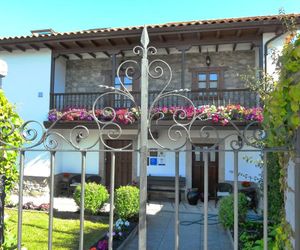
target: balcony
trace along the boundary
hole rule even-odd
[[[182,92],[181,94],[189,98],[196,107],[204,105],[218,105],[238,104],[245,107],[255,107],[260,106],[259,98],[257,94],[247,89],[221,89],[223,90],[209,91],[198,91]],[[97,97],[105,92],[85,92],[83,93],[55,93],[50,95],[50,108],[52,109],[61,110],[72,107],[81,108],[92,109],[93,104]],[[111,107],[118,108],[126,108],[133,107],[132,102],[119,94],[107,96],[98,101],[95,108]],[[178,96],[170,96],[160,100],[156,106],[162,107],[181,106],[189,106],[192,104],[183,98]],[[159,91],[150,91],[148,96],[149,100],[149,105],[153,102],[155,98],[159,93]],[[138,105],[140,105],[141,93],[133,91],[132,94]]]

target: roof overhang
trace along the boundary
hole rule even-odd
[[[201,46],[213,45],[230,44],[235,48],[237,44],[248,43],[253,48],[261,45],[261,38],[263,33],[272,32],[279,34],[283,32],[284,28],[281,20],[282,16],[267,16],[263,17],[239,18],[175,23],[170,23],[158,25],[151,25],[147,26],[152,46],[165,49],[168,55],[171,48],[182,48],[186,46],[200,46],[199,50],[201,53]],[[78,32],[56,33],[45,35],[8,38],[0,39],[0,51],[6,51],[11,53],[16,50],[22,51],[33,50],[37,51],[44,48],[52,50],[54,55],[64,55],[67,59],[69,54],[73,54],[82,59],[82,53],[88,53],[91,58],[97,58],[96,52],[102,52],[105,56],[109,57],[112,52],[121,54],[132,49],[135,45],[140,43],[140,37],[143,27],[140,26],[122,28],[86,30]],[[288,18],[295,18],[296,22],[300,24],[300,14],[285,15]]]

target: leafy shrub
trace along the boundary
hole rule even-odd
[[[17,249],[17,236],[15,228],[15,224],[12,222],[6,219],[4,223],[4,243],[0,246],[0,250],[10,250]]]
[[[220,200],[219,211],[219,219],[224,228],[233,229],[234,225],[234,196],[232,193],[232,195],[225,197]],[[238,208],[239,222],[241,222],[245,221],[246,216],[248,209],[248,202],[247,198],[244,193],[239,193],[238,198]]]
[[[86,183],[85,186],[85,210],[89,213],[93,214],[97,214],[104,204],[109,198],[109,195],[107,190],[103,185],[94,183]],[[81,186],[77,186],[75,190],[74,197],[74,199],[77,205],[80,206],[81,188]]]
[[[139,190],[137,187],[133,186],[121,186],[116,190],[115,201],[115,210],[117,215],[121,218],[126,220],[133,217],[138,214],[139,210]]]
[[[3,90],[0,89],[0,141],[13,146],[17,148],[21,146],[23,142],[23,139],[18,130],[22,124],[22,121],[18,114],[16,113],[15,108],[12,104],[10,104],[4,94]],[[6,176],[5,185],[5,190],[8,195],[18,178],[18,173],[16,165],[17,156],[18,152],[12,150],[6,151],[0,150],[0,174]],[[11,148],[11,146],[7,146],[0,143],[2,148]],[[15,130],[12,132],[14,126]]]

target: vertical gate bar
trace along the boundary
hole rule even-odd
[[[139,237],[138,246],[140,250],[143,250],[147,248],[147,227],[146,223],[147,189],[147,167],[148,145],[148,62],[147,55],[148,49],[147,47],[149,43],[149,37],[147,32],[147,28],[145,27],[142,34],[141,39],[141,43],[143,47],[143,57],[141,61],[141,113],[140,142],[140,180],[140,200],[139,223]]]
[[[18,229],[17,236],[18,246],[18,250],[21,250],[22,246],[21,247],[22,241],[22,221],[23,203],[23,185],[24,169],[25,151],[21,150],[23,151],[20,151],[20,161],[19,180],[19,193],[18,216]]]
[[[80,211],[80,237],[79,246],[79,250],[83,250],[84,242],[84,218],[85,196],[85,181],[86,163],[86,151],[82,151],[81,154],[81,160],[82,158],[81,167],[81,192]]]
[[[234,250],[238,250],[238,152],[236,149],[234,152]]]
[[[204,167],[204,248],[202,249],[207,250],[208,250],[208,152],[206,148],[204,152],[203,151]]]
[[[48,238],[48,250],[50,250],[52,249],[53,223],[53,212],[54,194],[54,186],[55,160],[55,151],[51,151],[50,154],[50,200],[49,215],[49,219]]]
[[[295,148],[295,163],[294,174],[295,192],[295,197],[299,197],[300,195],[300,148],[300,128],[297,129]],[[300,249],[300,202],[299,198],[295,198],[295,249]]]
[[[111,152],[111,167],[110,186],[110,204],[109,223],[109,240],[108,249],[111,250],[112,250],[113,246],[113,227],[114,221],[113,223],[114,217],[113,218],[114,212],[114,195],[115,177],[115,152]]]
[[[268,199],[267,195],[268,189],[268,179],[267,166],[267,152],[264,151],[263,156],[263,201],[264,205],[263,216],[263,230],[264,246],[264,250],[267,250],[268,248]]]
[[[180,196],[179,187],[179,153],[178,150],[175,154],[175,250],[178,250],[179,248],[179,194]]]

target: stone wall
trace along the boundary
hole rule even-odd
[[[91,92],[100,91],[98,85],[111,85],[111,59],[89,59],[87,60],[71,60],[67,61],[66,84],[66,92]],[[238,75],[245,74],[248,66],[254,67],[255,63],[255,51],[235,51],[233,52],[224,52],[208,53],[211,58],[211,63],[210,67],[222,67],[224,70],[224,88],[241,88],[243,85]],[[174,54],[170,55],[167,55],[151,57],[149,61],[160,58],[170,64],[173,72],[173,79],[169,88],[176,89],[181,87],[181,54]],[[206,53],[186,53],[185,88],[191,88],[192,76],[191,69],[193,68],[206,67],[205,61]],[[150,90],[158,90],[162,88],[164,84],[164,82],[160,80],[149,80],[149,86]],[[118,59],[118,63],[120,63],[120,59]]]

